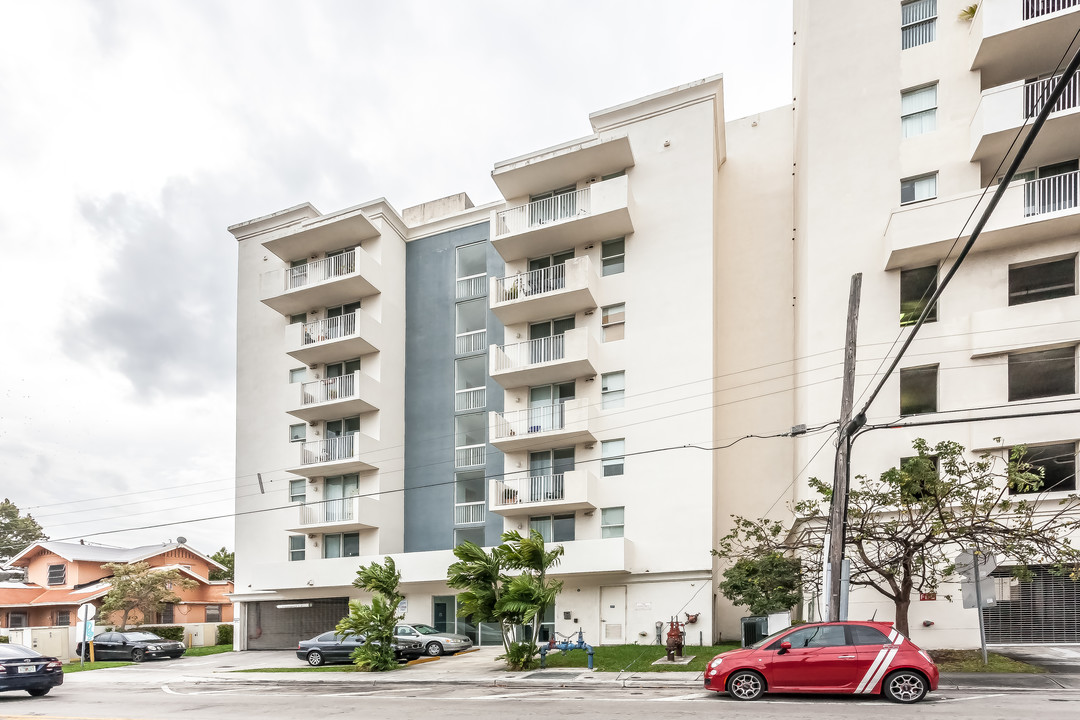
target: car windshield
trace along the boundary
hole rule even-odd
[[[428,625],[422,624],[411,625],[417,632],[424,635],[437,634],[439,631],[432,627]]]
[[[24,646],[15,644],[0,644],[0,658],[11,658],[34,657],[39,657],[38,653]]]
[[[164,639],[152,633],[146,632],[131,632],[122,634],[125,640],[129,642],[152,641],[163,641]]]
[[[793,629],[791,627],[787,627],[761,640],[754,644],[748,647],[752,649],[759,649],[774,641],[775,639]]]

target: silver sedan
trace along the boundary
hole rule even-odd
[[[400,623],[396,626],[394,634],[397,641],[420,641],[424,646],[425,653],[429,656],[436,657],[444,654],[451,654],[471,648],[473,643],[469,637],[460,634],[440,632],[432,626],[420,623]]]

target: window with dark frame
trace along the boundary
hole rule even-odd
[[[66,581],[66,564],[52,564],[48,566],[48,585],[63,585]]]
[[[1076,255],[1068,258],[1014,267],[1009,267],[1009,305],[1012,306],[1076,295]]]
[[[900,204],[904,205],[937,198],[937,172],[901,180],[901,195]]]
[[[601,446],[602,471],[604,477],[616,476],[623,475],[625,459],[624,457],[625,449],[625,439],[615,439],[613,440],[602,441]]]
[[[1008,401],[1015,401],[1074,394],[1076,386],[1076,346],[1046,350],[1008,354]]]
[[[304,561],[306,553],[306,539],[304,535],[289,535],[289,561]]]
[[[57,611],[56,622],[57,626],[63,627],[67,627],[71,625],[70,616],[70,611],[65,611]]]
[[[1076,461],[1077,447],[1075,442],[1048,445],[1028,446],[1022,460],[1033,466],[1033,472],[1038,472],[1035,468],[1042,468],[1043,481],[1039,488],[1030,491],[1034,493],[1043,492],[1073,492],[1077,489],[1076,476]],[[1022,494],[1016,489],[1009,487],[1010,494]]]
[[[938,269],[936,265],[900,271],[900,326],[914,325],[918,320],[927,305],[929,300],[937,290],[937,279]],[[928,315],[926,322],[936,322],[938,307],[936,303]]]
[[[905,368],[900,370],[900,414],[904,416],[937,412],[938,365],[913,368]]]
[[[213,604],[211,605],[207,605],[205,609],[205,622],[221,622],[222,608],[221,604]]]
[[[625,242],[624,237],[612,240],[604,241],[601,248],[602,276],[607,276],[624,272],[625,266]]]

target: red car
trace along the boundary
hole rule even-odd
[[[837,622],[806,624],[788,628],[772,635],[752,646],[716,655],[707,665],[704,680],[705,689],[728,693],[738,700],[756,700],[766,692],[787,693],[880,694],[895,702],[912,703],[921,700],[928,691],[938,689],[939,671],[929,655],[902,635],[888,622]]]

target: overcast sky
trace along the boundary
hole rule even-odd
[[[791,92],[791,0],[481,2],[466,0],[305,0],[0,0],[0,329],[0,493],[34,515],[53,539],[77,538],[125,547],[183,537],[205,553],[233,544],[231,519],[203,520],[233,512],[236,244],[226,226],[308,201],[325,213],[384,196],[398,209],[465,190],[477,205],[500,198],[489,174],[495,162],[589,134],[588,113],[722,72],[727,116],[730,120],[786,104]],[[175,521],[183,524],[133,530]]]

